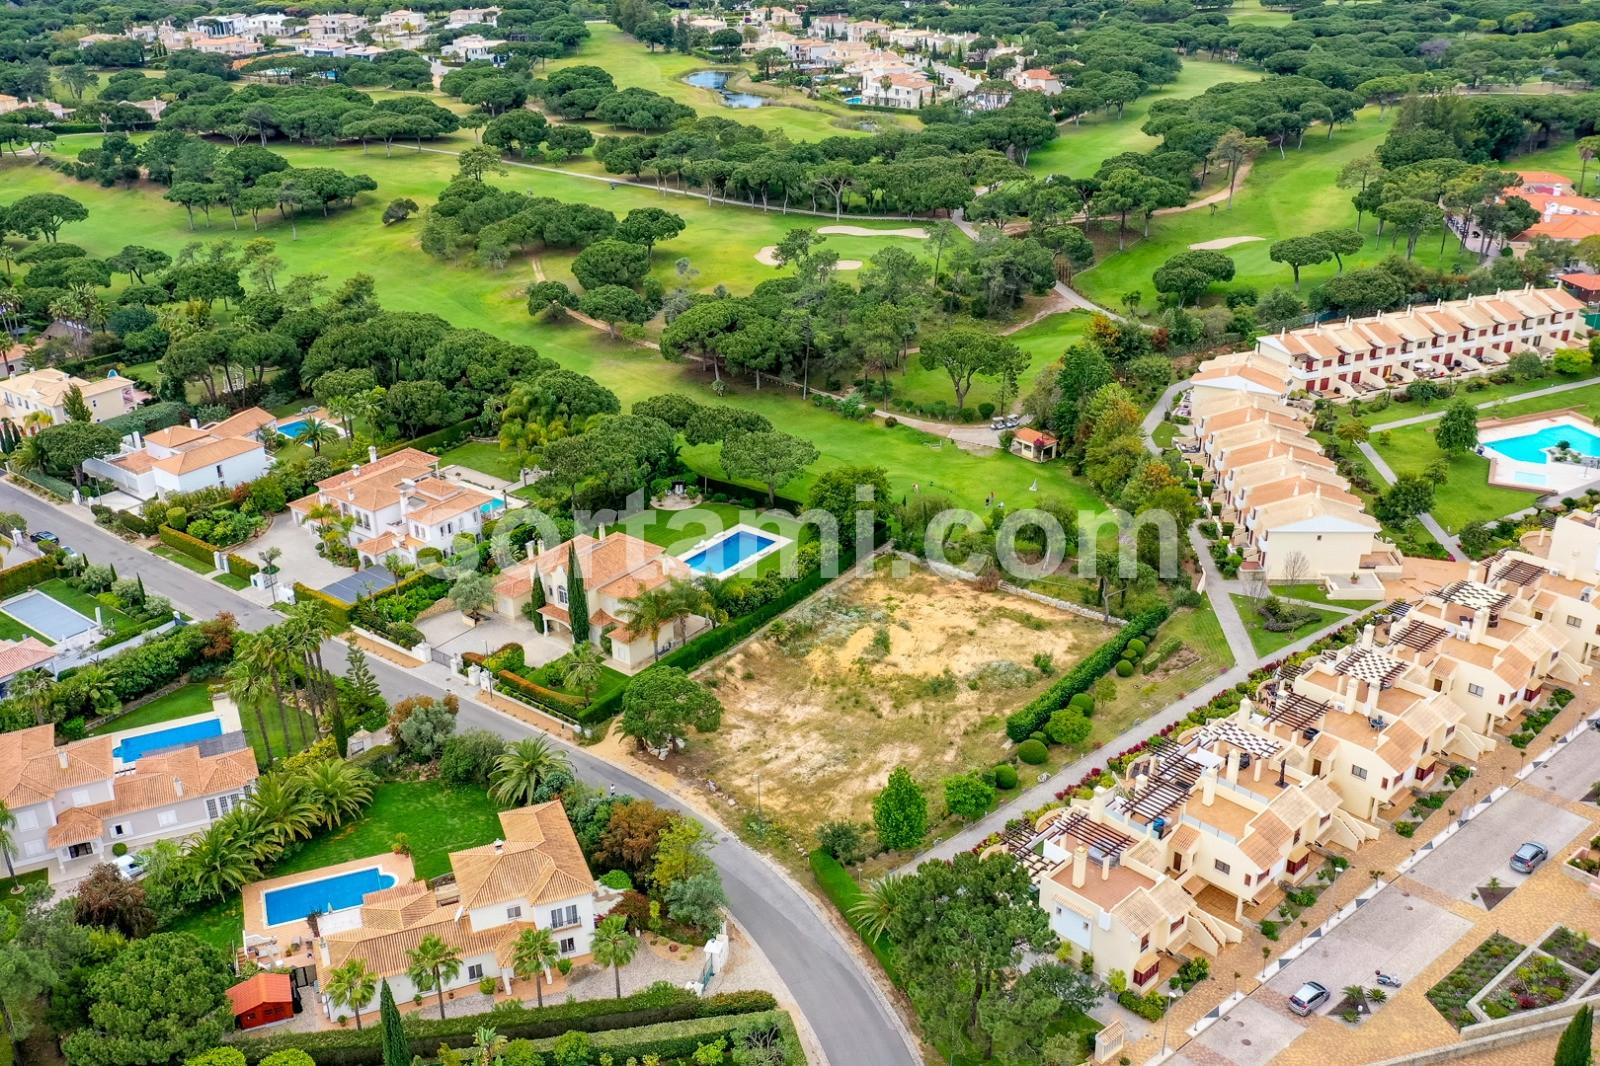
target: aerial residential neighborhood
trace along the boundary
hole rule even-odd
[[[1595,1063],[1600,951],[1600,44],[1590,4],[1113,0],[1094,5],[513,0],[482,7],[28,1],[0,9],[0,1066],[1402,1066]]]

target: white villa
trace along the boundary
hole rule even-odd
[[[136,432],[125,439],[122,453],[108,458],[90,458],[81,465],[85,473],[111,482],[140,501],[212,487],[231,488],[254,480],[265,474],[273,463],[260,437],[261,426],[274,423],[274,417],[263,411],[252,409],[202,428],[192,421],[188,426],[172,426],[143,436]]]
[[[623,601],[676,579],[688,579],[694,575],[687,565],[660,547],[617,530],[597,538],[584,533],[551,548],[535,551],[527,561],[505,568],[495,586],[496,610],[504,619],[519,620],[532,597],[534,580],[540,581],[545,603],[539,609],[547,634],[571,641],[569,557],[575,553],[589,611],[590,638],[606,650],[614,668],[629,675],[643,669],[658,655],[679,644],[676,626],[669,626],[656,635],[631,630],[624,620],[627,611]],[[696,614],[684,619],[684,641],[709,627],[709,620]]]
[[[504,506],[502,501],[476,488],[448,481],[437,474],[438,458],[410,447],[380,458],[374,448],[369,450],[369,462],[317,483],[317,491],[290,503],[291,512],[301,527],[315,530],[324,512],[353,519],[351,544],[364,564],[377,564],[392,555],[415,565],[419,552],[430,548],[448,554],[457,538],[464,535],[476,540],[486,522]]]
[[[319,966],[328,971],[356,958],[389,983],[397,1002],[409,1001],[419,990],[408,975],[408,954],[426,936],[435,935],[457,950],[461,963],[458,973],[444,984],[444,992],[477,986],[485,977],[494,979],[507,993],[513,990],[512,947],[523,929],[549,929],[563,958],[582,962],[589,954],[599,891],[559,800],[499,813],[504,837],[490,844],[450,854],[454,878],[432,890],[426,881],[414,881],[367,894],[353,916],[338,915],[337,930],[327,931],[318,944]],[[331,1020],[342,1012],[324,998],[324,1008]],[[377,993],[363,1012],[378,1008]]]

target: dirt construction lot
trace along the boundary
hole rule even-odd
[[[700,678],[713,686],[727,709],[720,731],[693,739],[684,773],[711,782],[743,806],[754,807],[758,775],[764,812],[810,839],[810,830],[830,819],[871,820],[871,798],[896,765],[906,765],[921,784],[934,787],[947,774],[994,765],[1009,754],[1002,720],[1111,635],[1111,628],[1018,596],[985,591],[914,568],[906,577],[891,577],[886,561],[870,576],[847,578],[774,623],[765,634],[706,667]],[[938,788],[930,787],[930,817],[943,814]],[[1049,677],[1035,664],[1035,654],[1050,656]]]

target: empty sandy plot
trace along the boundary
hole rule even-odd
[[[1220,238],[1202,242],[1193,243],[1189,245],[1190,250],[1220,250],[1246,243],[1261,241],[1265,239],[1258,236],[1245,235]]]
[[[695,738],[685,757],[687,775],[710,780],[745,806],[753,807],[758,776],[765,811],[808,839],[813,828],[832,818],[870,819],[870,800],[896,765],[906,765],[920,782],[935,787],[945,775],[990,765],[1006,757],[1003,717],[1051,683],[1032,661],[1035,653],[1049,654],[1057,677],[1110,634],[1108,627],[1013,595],[989,593],[918,570],[897,579],[882,565],[873,576],[848,580],[792,610],[762,637],[701,671],[727,709],[718,732]],[[933,794],[929,812],[937,816],[943,801]]]

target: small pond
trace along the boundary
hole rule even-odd
[[[736,108],[751,109],[766,105],[769,100],[759,95],[728,90],[726,85],[731,75],[726,71],[704,70],[688,74],[684,80],[690,85],[715,91],[722,98],[724,105]]]

